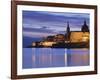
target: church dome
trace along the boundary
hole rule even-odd
[[[83,32],[89,32],[89,29],[87,23],[86,25],[86,21],[85,20],[81,30]]]

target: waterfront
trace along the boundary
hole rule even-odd
[[[79,66],[85,66],[89,65],[89,49],[87,48],[76,48],[72,49],[56,48],[23,48],[23,67],[24,69],[35,68],[41,68],[56,67],[64,67]]]

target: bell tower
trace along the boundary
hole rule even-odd
[[[65,36],[65,38],[68,42],[70,39],[70,31],[69,22],[67,22],[67,26]]]

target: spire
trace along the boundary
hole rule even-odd
[[[69,33],[70,32],[69,21],[67,21],[67,28],[66,33]]]
[[[67,21],[67,27],[69,27],[69,21]]]
[[[70,38],[70,31],[69,22],[67,20],[67,26],[65,35],[65,39],[68,41]]]
[[[86,20],[84,20],[84,25],[88,25],[86,23]]]

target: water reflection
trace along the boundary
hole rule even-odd
[[[62,49],[50,48],[24,48],[23,51],[23,68],[40,68],[55,67],[60,67],[75,66],[82,66],[89,65],[89,50],[87,49],[64,49],[60,48]]]
[[[67,58],[67,60],[68,64],[67,62],[68,66],[84,66],[89,65],[89,50],[87,49],[68,49]]]

